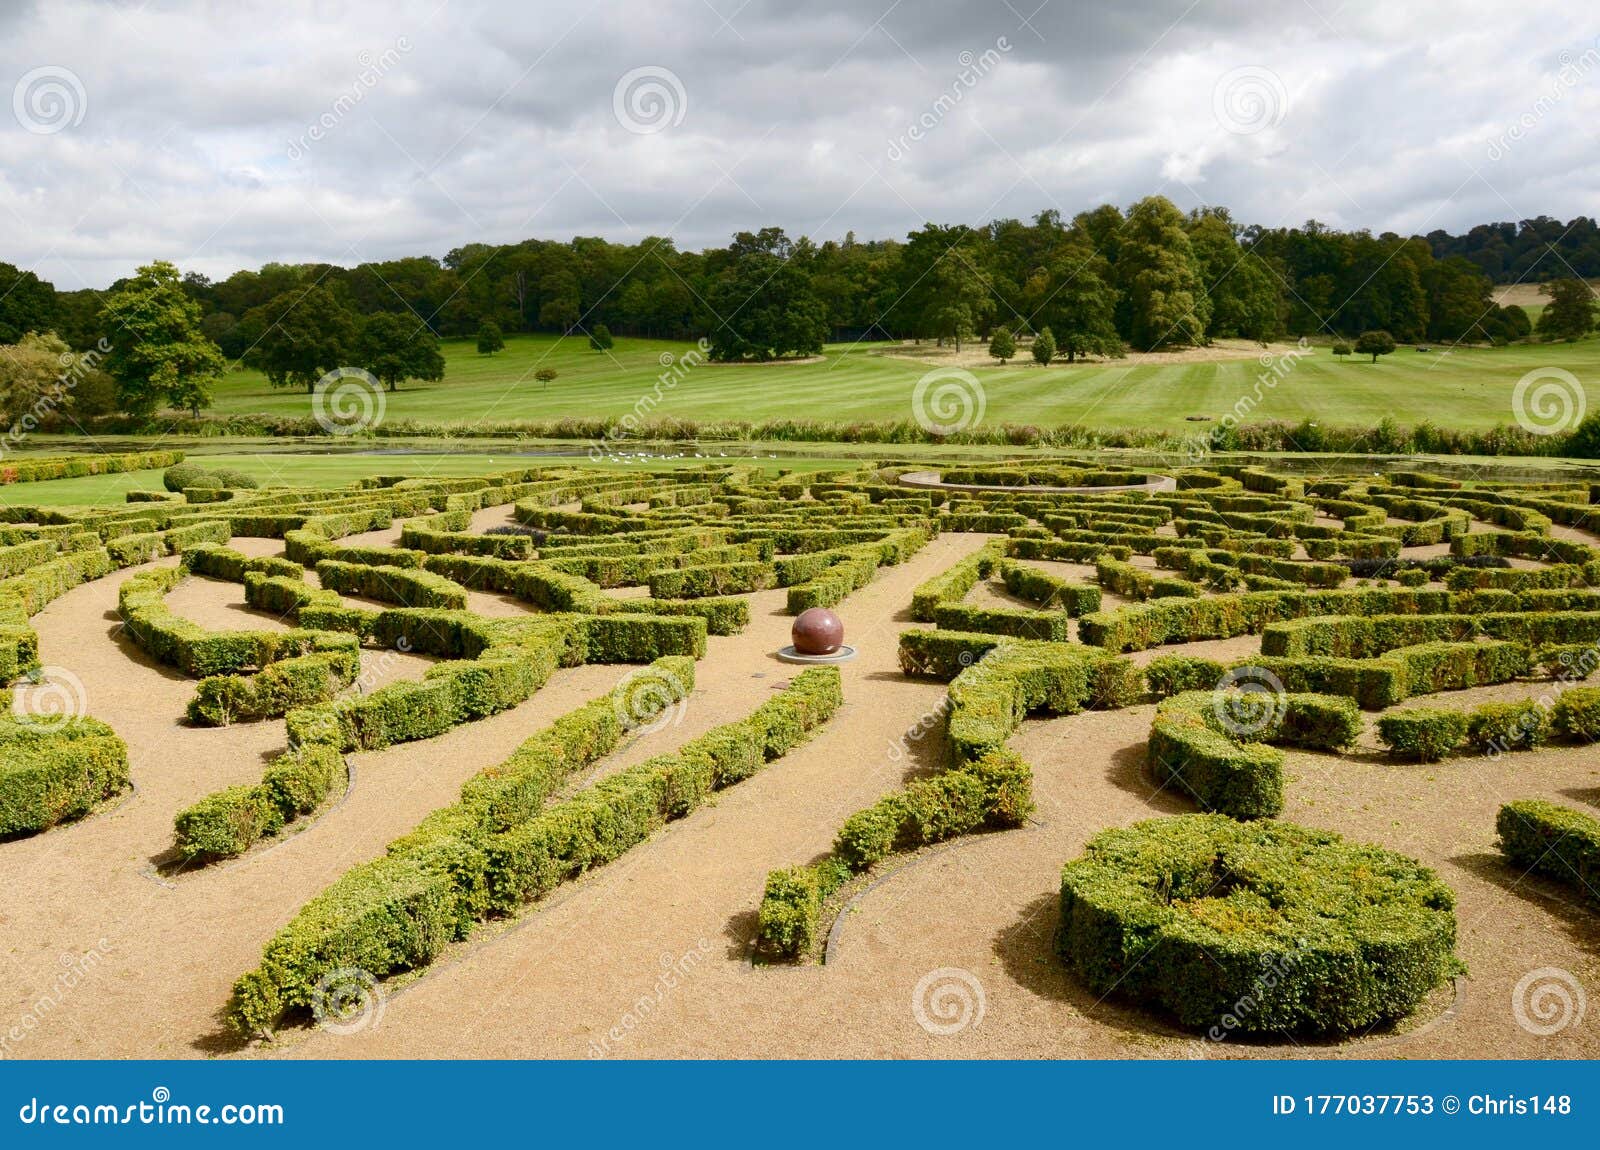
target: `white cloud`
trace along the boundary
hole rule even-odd
[[[0,110],[0,259],[35,268],[62,287],[101,286],[156,256],[217,276],[270,260],[357,261],[445,251],[464,242],[600,234],[623,240],[670,233],[684,248],[725,242],[731,232],[773,224],[818,236],[898,236],[931,218],[945,223],[1128,202],[1159,189],[1183,206],[1222,202],[1242,221],[1290,225],[1313,216],[1337,225],[1417,232],[1531,215],[1592,213],[1600,180],[1595,144],[1600,68],[1576,68],[1594,42],[1559,0],[1515,4],[1307,0],[1237,3],[1137,0],[1094,7],[1054,0],[1021,23],[1037,0],[1018,6],[842,0],[797,6],[782,0],[617,0],[607,3],[323,0],[198,4],[55,0],[0,9],[0,94],[39,67],[68,69],[86,98],[81,122],[41,135]],[[613,86],[626,71],[651,64],[675,72],[688,99],[682,122],[653,135],[628,132],[613,118]],[[1243,71],[1283,103],[1256,131],[1218,122],[1218,83]],[[1007,47],[971,86],[962,86],[963,67],[1005,38]],[[1497,157],[1490,145],[1538,112]]]

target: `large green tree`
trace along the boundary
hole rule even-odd
[[[813,292],[805,268],[807,250],[762,232],[742,245],[736,242],[739,253],[713,283],[708,302],[715,317],[708,339],[712,359],[723,361],[746,359],[768,360],[789,355],[819,354],[828,331],[827,310]]]
[[[159,261],[142,267],[107,298],[99,320],[110,345],[103,367],[116,380],[118,406],[129,414],[150,415],[163,404],[197,413],[211,404],[211,385],[220,378],[228,366],[218,346],[201,331],[202,307],[185,292],[176,267],[168,261]]]
[[[1539,317],[1537,331],[1542,339],[1574,341],[1586,335],[1596,327],[1596,302],[1594,290],[1582,281],[1572,278],[1561,278],[1546,283],[1541,291],[1551,299]]]
[[[55,288],[50,283],[40,280],[34,272],[21,270],[9,263],[0,263],[0,344],[14,344],[29,332],[42,332],[54,328],[58,312]]]
[[[1047,274],[1044,295],[1034,306],[1033,323],[1047,325],[1053,335],[1057,354],[1065,354],[1069,363],[1088,355],[1121,356],[1125,350],[1114,321],[1118,292],[1110,283],[1111,270],[1106,260],[1091,248],[1086,235],[1074,232],[1074,237],[1057,249]]]
[[[1226,209],[1216,208],[1191,212],[1188,228],[1190,239],[1212,307],[1207,334],[1210,338],[1242,338],[1265,342],[1280,336],[1284,330],[1285,299],[1282,281],[1262,257],[1238,242],[1237,231]]]
[[[350,366],[356,351],[358,334],[354,318],[327,289],[316,286],[291,289],[246,312],[241,321],[248,343],[243,362],[262,371],[273,387],[303,386],[308,394],[323,375],[339,367]]]
[[[414,316],[388,312],[381,312],[368,317],[362,325],[356,348],[358,364],[393,392],[406,379],[437,381],[444,377],[444,363],[437,336]]]
[[[1127,340],[1142,351],[1172,346],[1205,344],[1211,309],[1199,263],[1184,225],[1184,216],[1171,201],[1158,195],[1140,201],[1130,209],[1120,237],[1115,273],[1122,296],[1119,304],[1120,328]]]

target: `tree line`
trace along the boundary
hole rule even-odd
[[[60,292],[30,272],[0,263],[0,344],[17,345],[29,333],[50,334],[79,352],[107,343],[114,409],[139,414],[163,405],[197,410],[209,403],[206,381],[218,378],[217,360],[257,367],[276,386],[309,388],[334,366],[363,366],[387,385],[443,376],[438,338],[477,336],[480,349],[496,351],[508,332],[579,334],[599,349],[617,335],[707,340],[714,359],[760,359],[817,353],[826,341],[885,338],[948,341],[1036,336],[1032,350],[1067,359],[1197,345],[1225,338],[1331,337],[1337,343],[1378,331],[1397,341],[1508,342],[1534,334],[1526,312],[1492,299],[1497,280],[1545,281],[1552,300],[1541,316],[1538,335],[1574,339],[1594,328],[1594,295],[1578,277],[1600,274],[1600,231],[1587,216],[1564,225],[1546,217],[1424,237],[1332,229],[1313,220],[1294,228],[1243,227],[1222,207],[1183,212],[1159,195],[1123,209],[1106,204],[1068,218],[1055,211],[977,226],[929,224],[900,240],[813,240],[773,228],[737,233],[726,247],[684,252],[661,236],[626,245],[591,237],[458,247],[441,259],[419,256],[354,266],[273,263],[217,281],[158,262],[102,291]],[[141,364],[131,342],[164,339],[160,362]]]

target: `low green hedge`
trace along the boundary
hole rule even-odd
[[[272,663],[253,676],[219,675],[200,680],[186,710],[191,723],[206,726],[226,726],[234,722],[284,716],[294,708],[328,701],[354,682],[360,671],[360,654],[354,648],[309,654]]]
[[[253,786],[235,786],[208,795],[175,815],[175,848],[180,856],[192,862],[239,855],[262,837],[275,833],[294,818],[314,811],[331,792],[343,770],[343,758],[337,749],[320,743],[294,748],[277,758],[265,772],[262,782]]]
[[[126,746],[107,724],[85,717],[74,717],[64,722],[0,714],[0,839],[36,833],[86,814],[99,803],[121,792],[129,783]]]
[[[793,962],[808,953],[821,937],[821,916],[826,899],[848,879],[897,852],[909,851],[985,828],[1002,829],[1021,825],[1033,810],[1031,769],[1020,755],[1000,749],[936,775],[918,779],[847,819],[837,833],[831,856],[818,863],[769,873],[758,914],[758,945],[769,958]]]
[[[432,571],[325,559],[316,564],[318,579],[324,589],[396,604],[406,607],[454,610],[466,609],[467,591],[457,583]]]
[[[833,714],[841,699],[838,669],[809,668],[745,719],[718,728],[678,749],[610,776],[553,806],[531,800],[544,784],[531,782],[510,804],[485,803],[482,781],[469,782],[460,804],[434,813],[414,832],[391,844],[386,858],[355,868],[310,902],[267,946],[261,964],[237,980],[226,1017],[239,1033],[249,1035],[272,1029],[288,1011],[309,1006],[316,983],[330,970],[354,965],[377,977],[428,964],[450,939],[464,937],[475,918],[510,912],[585,871],[613,860],[669,822],[690,812],[719,786],[732,785],[764,761],[779,757]],[[607,752],[615,740],[616,725],[592,704],[518,749],[523,762],[491,779],[517,774],[553,781]]]
[[[1510,862],[1525,870],[1530,870],[1570,886],[1591,901],[1600,901],[1600,820],[1582,812],[1542,800],[1519,800],[1502,805],[1497,817],[1498,847]]]
[[[676,568],[661,568],[650,573],[647,580],[651,596],[660,599],[688,599],[753,592],[775,586],[776,574],[772,564],[765,562],[733,562]]]
[[[939,629],[976,633],[986,633],[1040,641],[1068,642],[1071,638],[1071,619],[1065,612],[996,607],[978,607],[955,603],[940,604],[935,610],[933,620]]]
[[[913,592],[911,612],[913,620],[933,623],[936,608],[948,604],[959,604],[978,583],[989,578],[999,559],[1004,544],[992,542],[919,585]]]
[[[1379,739],[1395,754],[1424,762],[1437,762],[1454,750],[1467,738],[1468,718],[1463,712],[1437,708],[1411,708],[1387,713],[1378,719]]]
[[[1527,647],[1519,643],[1492,640],[1483,642],[1429,643],[1399,648],[1371,659],[1345,659],[1321,656],[1289,657],[1260,656],[1237,664],[1258,667],[1272,673],[1288,690],[1350,696],[1366,710],[1383,710],[1413,696],[1507,682],[1527,673],[1531,661]]]
[[[1435,874],[1412,859],[1375,846],[1347,843],[1335,834],[1277,822],[1240,823],[1214,814],[1158,819],[1100,833],[1063,872],[1057,950],[1068,967],[1096,995],[1112,994],[1169,1013],[1185,1026],[1219,1032],[1337,1034],[1359,1032],[1406,1015],[1461,968],[1453,955],[1456,932],[1453,894]]]
[[[1284,797],[1283,754],[1274,744],[1317,750],[1339,750],[1352,744],[1361,734],[1362,723],[1355,704],[1347,698],[1311,693],[1241,693],[1214,687],[1210,690],[1195,690],[1176,694],[1158,704],[1147,747],[1147,758],[1154,779],[1163,785],[1174,785],[1204,809],[1240,819],[1270,818],[1281,811]]]
[[[1600,688],[1588,687],[1569,687],[1561,693],[1554,705],[1552,713],[1552,725],[1555,733],[1565,738],[1586,742],[1600,742]]]
[[[1145,665],[1144,674],[1148,690],[1160,700],[1183,692],[1214,689],[1221,683],[1227,669],[1221,662],[1205,658],[1173,654],[1158,656]]]
[[[1008,592],[1048,608],[1063,611],[1070,616],[1075,617],[1101,610],[1102,592],[1098,585],[1072,582],[1027,564],[1004,558],[998,565],[998,571]]]
[[[120,612],[128,635],[153,658],[197,678],[243,673],[282,660],[316,653],[338,651],[353,653],[357,644],[354,637],[316,630],[212,632],[170,612],[163,598],[187,574],[182,567],[157,569],[128,579],[119,590]],[[253,573],[247,578],[266,579]]]

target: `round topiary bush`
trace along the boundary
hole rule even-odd
[[[215,477],[219,480],[223,487],[231,489],[255,489],[259,487],[258,480],[246,473],[235,469],[223,468],[214,472]]]
[[[1405,1016],[1430,992],[1456,973],[1454,893],[1417,861],[1375,846],[1345,843],[1338,835],[1275,821],[1241,823],[1220,815],[1189,815],[1148,821],[1101,833],[1063,871],[1057,950],[1067,964],[1097,995],[1112,993],[1172,1013],[1184,1025],[1219,1032],[1346,1033]]]
[[[187,488],[220,489],[224,486],[220,477],[216,474],[191,463],[181,463],[168,468],[163,474],[163,483],[167,490],[179,493]]]

